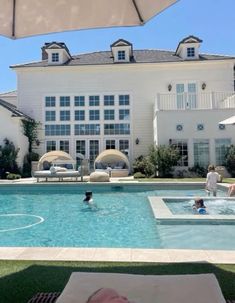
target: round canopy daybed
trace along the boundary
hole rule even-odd
[[[61,166],[65,167],[69,169],[74,169],[76,162],[69,154],[63,151],[51,151],[46,153],[39,159],[38,166],[38,170],[49,170],[52,165],[55,166]]]

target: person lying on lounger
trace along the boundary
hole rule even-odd
[[[119,295],[117,291],[113,289],[109,288],[100,288],[91,295],[88,299],[86,303],[136,303],[132,301],[129,301],[126,297]]]

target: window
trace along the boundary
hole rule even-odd
[[[177,132],[178,131],[182,131],[183,129],[183,125],[181,124],[177,124],[176,127]]]
[[[75,110],[74,117],[75,121],[84,121],[85,119],[85,111],[83,110]]]
[[[191,47],[187,48],[187,57],[195,57],[195,48],[194,47]]]
[[[202,124],[198,124],[197,126],[197,130],[200,131],[204,130],[204,125]]]
[[[118,53],[118,60],[125,60],[126,59],[125,52],[124,50],[119,50]]]
[[[99,106],[99,96],[89,96],[89,106]]]
[[[104,134],[107,135],[115,135],[126,134],[130,134],[130,125],[128,124],[104,124]]]
[[[60,121],[70,121],[70,111],[60,111]]]
[[[52,57],[50,58],[52,58],[52,62],[59,62],[59,53],[52,53]]]
[[[56,119],[56,112],[54,111],[46,111],[45,114],[45,121],[55,121]]]
[[[70,135],[70,125],[45,125],[45,135],[48,136],[55,136],[66,135]]]
[[[45,98],[45,106],[48,107],[55,107],[56,100],[55,96],[48,96],[46,97]]]
[[[56,141],[46,141],[46,152],[52,151],[56,150]]]
[[[129,109],[120,109],[119,112],[119,120],[129,120],[130,116],[130,112]]]
[[[106,149],[115,149],[116,148],[115,145],[115,140],[106,140]]]
[[[129,105],[129,95],[119,95],[119,104],[120,106],[125,105]]]
[[[215,142],[215,149],[216,161],[216,165],[225,165],[225,158],[227,151],[231,144],[231,139],[216,139]]]
[[[83,155],[84,157],[86,153],[86,141],[84,140],[77,140],[76,143],[76,153],[79,153]]]
[[[89,113],[89,120],[99,120],[100,118],[100,114],[99,110],[90,110]]]
[[[69,154],[69,141],[67,140],[61,140],[59,144],[60,144],[60,150],[65,152]]]
[[[226,128],[224,124],[219,124],[218,126],[219,130],[225,130]]]
[[[128,156],[129,152],[129,140],[119,140],[119,150],[127,156]]]
[[[177,162],[177,166],[188,166],[188,145],[186,140],[172,140],[171,143],[172,141],[171,145],[177,149],[181,157],[179,161]]]
[[[113,110],[104,110],[104,120],[114,120],[115,118],[115,111]]]
[[[99,141],[97,140],[90,140],[89,143],[89,152],[90,166],[92,170],[94,167],[94,161],[98,155],[99,153]]]
[[[194,145],[194,165],[198,165],[202,167],[207,167],[209,164],[209,140],[205,139],[206,140],[195,140]]]
[[[61,96],[60,99],[60,106],[63,107],[69,107],[70,105],[70,97],[68,96]]]
[[[75,135],[100,135],[100,125],[98,124],[79,124],[75,125]]]
[[[75,96],[74,99],[74,105],[77,106],[82,106],[80,107],[85,106],[85,96]]]
[[[104,106],[114,106],[114,95],[105,95],[104,98]]]

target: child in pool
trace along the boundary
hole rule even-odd
[[[196,197],[195,202],[193,206],[193,209],[200,213],[206,213],[206,206],[204,204],[204,200],[201,198],[197,198]]]
[[[85,194],[85,199],[84,197],[83,202],[91,208],[93,209],[97,209],[97,207],[92,198],[92,192],[90,191],[86,191]]]
[[[221,181],[220,180],[220,176],[215,170],[215,166],[213,165],[209,165],[208,170],[206,181],[206,190],[209,196],[211,192],[215,197],[217,194],[217,182]]]

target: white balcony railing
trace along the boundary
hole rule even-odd
[[[235,108],[235,92],[219,92],[197,93],[188,93],[184,93],[176,94],[158,94],[155,104],[155,111],[164,110],[192,110],[213,109],[222,109]]]

